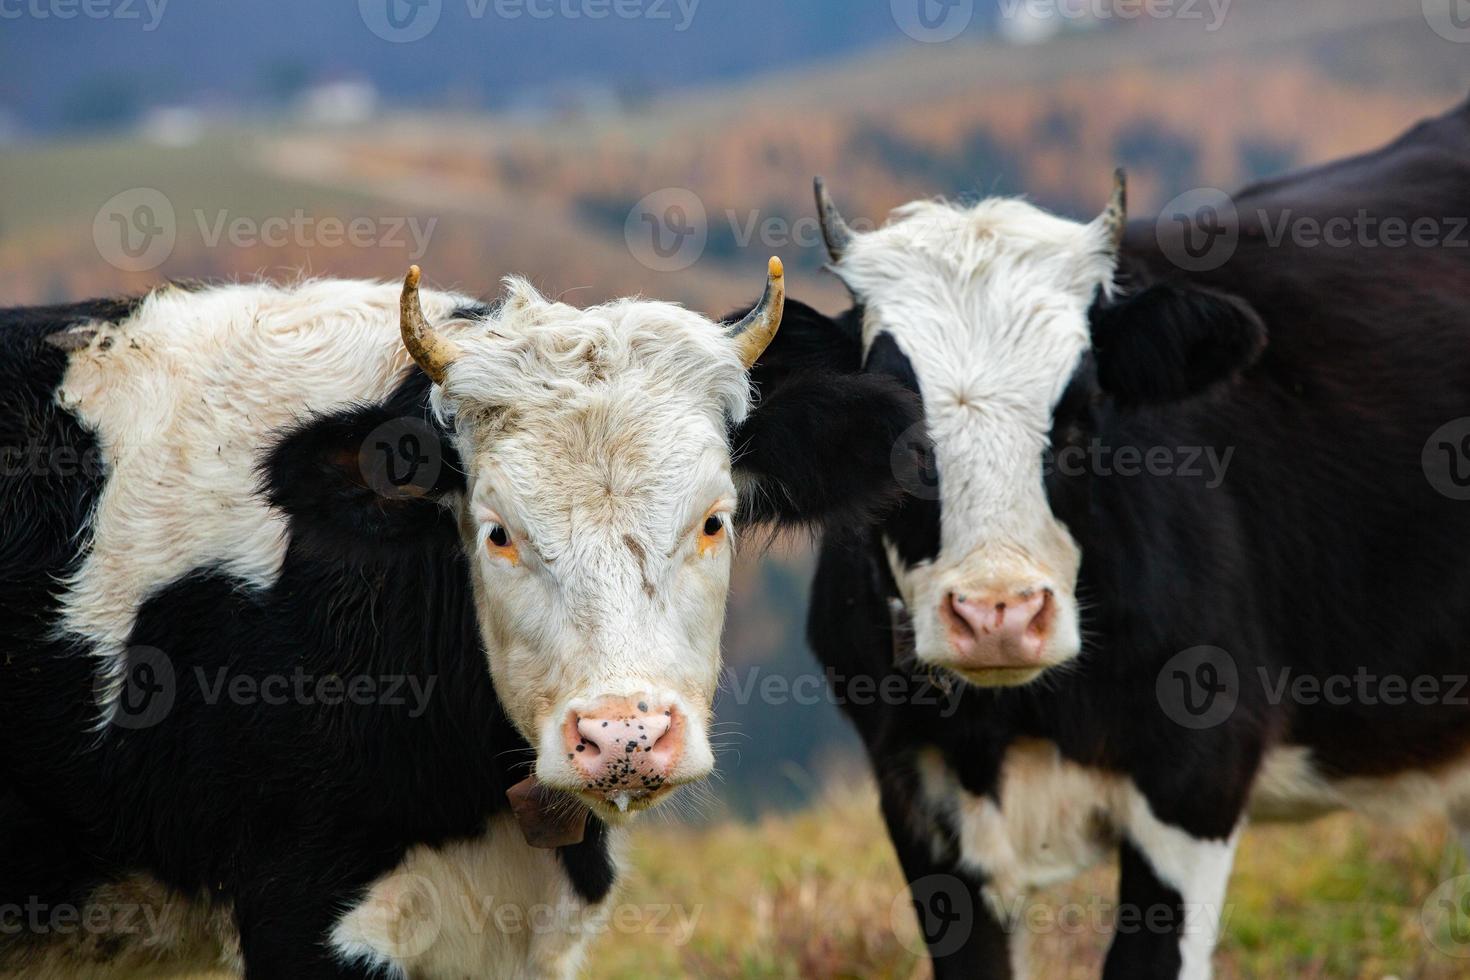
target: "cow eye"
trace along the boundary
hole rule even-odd
[[[498,519],[498,515],[491,514],[484,522],[486,549],[491,556],[503,559],[514,565],[519,565],[519,553],[517,545],[506,526]]]
[[[724,541],[726,529],[726,517],[717,504],[706,516],[700,526],[700,533],[697,541],[698,551],[701,556],[714,553]]]

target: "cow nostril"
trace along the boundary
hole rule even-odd
[[[665,726],[663,730],[653,733],[645,742],[646,750],[650,752],[661,747],[665,749],[671,748],[675,743],[672,726]]]
[[[961,608],[967,601],[965,594],[949,593],[943,607],[944,617],[950,629],[962,635],[973,635],[974,631],[967,618],[963,613]]]
[[[673,714],[657,714],[644,716],[639,722],[636,745],[645,754],[651,753],[657,748],[667,750],[675,745],[673,738],[675,727]]]
[[[604,751],[607,745],[607,735],[602,729],[607,724],[597,719],[577,717],[574,723],[577,739],[575,750],[581,760],[585,762],[598,758]]]
[[[638,710],[651,706],[645,701],[600,705],[592,714],[572,713],[567,722],[567,755],[581,771],[595,775],[606,771],[615,776],[630,777],[631,773],[652,771],[648,767],[661,767],[678,755],[682,738],[680,714],[671,708],[654,713]]]
[[[1056,605],[1053,591],[1048,587],[1041,592],[1041,606],[1030,620],[1027,626],[1027,633],[1033,636],[1043,638],[1049,634],[1056,614]]]

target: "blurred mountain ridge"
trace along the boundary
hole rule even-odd
[[[602,97],[624,104],[690,85],[707,85],[905,40],[887,4],[826,0],[384,0],[334,2],[183,0],[27,0],[9,5],[0,24],[0,105],[31,129],[42,134],[130,122],[152,108],[177,102],[250,113],[287,103],[310,86],[346,78],[365,79],[395,105],[453,105],[470,110],[533,107]],[[969,33],[982,33],[992,18],[983,0],[969,20]],[[419,23],[432,26],[423,38],[405,41]]]

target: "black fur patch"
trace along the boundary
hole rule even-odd
[[[1186,915],[1182,897],[1178,891],[1160,881],[1146,858],[1132,843],[1126,841],[1121,845],[1119,902],[1114,914],[1114,934],[1104,966],[1103,980],[1131,980],[1142,977],[1177,977],[1183,963],[1179,942]],[[1206,910],[1196,909],[1191,912],[1197,916],[1208,915]]]
[[[818,371],[793,375],[763,396],[760,404],[735,434],[736,469],[752,478],[756,487],[742,498],[741,520],[759,523],[810,524],[841,528],[865,525],[897,499],[898,489],[892,459],[899,437],[918,419],[918,406],[912,395],[888,378]]]
[[[96,805],[84,783],[71,782],[81,773],[79,737],[89,720],[82,701],[92,693],[91,662],[52,632],[63,580],[86,553],[86,526],[104,481],[104,464],[95,439],[74,416],[56,406],[55,395],[68,366],[68,353],[48,340],[90,320],[117,323],[131,315],[139,299],[106,299],[68,305],[0,310],[0,748],[0,905],[82,906],[91,890],[109,875],[89,843],[87,823],[65,806],[66,795],[75,790]],[[24,955],[9,936],[0,940],[0,970],[12,954]]]
[[[444,495],[464,490],[462,464],[447,435],[435,422],[427,406],[431,386],[425,374],[415,370],[386,401],[330,416],[308,419],[282,437],[261,463],[263,489],[270,502],[295,517],[296,545],[356,560],[373,555],[387,557],[407,543],[430,539],[446,544],[456,539],[453,515],[438,503]]]
[[[1123,405],[1151,404],[1173,401],[1195,394],[1253,365],[1266,345],[1266,327],[1245,299],[1179,282],[1162,282],[1113,303],[1098,302],[1092,309],[1091,329],[1100,385]]]
[[[862,367],[861,334],[862,310],[856,306],[837,318],[832,318],[797,300],[787,298],[777,338],[762,355],[752,371],[752,381],[761,389],[777,385],[791,374],[816,371],[856,372]],[[727,319],[739,319],[749,311],[743,310],[731,314]]]
[[[606,827],[596,816],[588,816],[586,836],[581,843],[568,847],[559,848],[557,853],[578,894],[588,903],[599,903],[608,896],[616,879],[616,870],[611,861],[607,848]]]
[[[932,446],[923,430],[915,428],[907,432],[907,443],[890,463],[903,474],[900,480],[905,492],[898,504],[883,520],[883,536],[892,542],[902,561],[909,566],[935,559],[939,553],[941,516],[940,485],[941,475]],[[890,377],[913,394],[922,412],[922,390],[910,359],[898,346],[892,335],[885,332],[876,337],[868,352],[866,371],[876,376]]]
[[[1053,410],[1043,470],[1043,480],[1051,513],[1069,528],[1074,537],[1079,537],[1087,525],[1093,482],[1085,464],[1089,443],[1099,431],[1098,412],[1102,396],[1097,376],[1095,359],[1089,350],[1082,358]]]
[[[58,306],[0,310],[0,501],[0,582],[11,583],[0,592],[0,610],[10,624],[35,616],[35,605],[54,583],[37,586],[73,562],[80,543],[75,539],[90,512],[103,479],[101,456],[93,436],[71,415],[56,406],[54,397],[68,366],[68,354],[47,340],[87,321],[120,322],[129,317],[141,299],[101,300]]]
[[[475,304],[459,307],[451,312],[450,319],[458,320],[459,319],[480,321],[490,317],[495,311],[495,305],[476,302]]]
[[[777,340],[751,373],[760,397],[756,408],[732,436],[735,465],[754,485],[743,497],[740,517],[743,521],[837,528],[861,527],[890,506],[900,494],[892,459],[899,437],[919,420],[920,407],[914,395],[890,378],[861,373],[852,316],[834,322],[802,304],[789,300]]]

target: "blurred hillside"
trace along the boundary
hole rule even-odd
[[[710,0],[695,41],[651,39],[616,23],[594,37],[566,24],[553,45],[537,34],[500,33],[494,45],[446,20],[435,45],[360,45],[361,23],[287,13],[258,28],[289,52],[306,44],[346,68],[383,60],[381,86],[400,86],[385,112],[359,86],[325,90],[311,120],[194,111],[152,116],[118,132],[0,146],[0,306],[144,290],[161,279],[323,275],[396,278],[415,261],[436,284],[492,296],[500,277],[513,271],[575,304],[641,292],[719,313],[758,294],[766,255],[785,258],[794,295],[835,311],[844,295],[826,275],[810,204],[811,175],[825,174],[850,221],[879,221],[892,206],[917,196],[1021,193],[1064,213],[1087,218],[1101,208],[1115,162],[1130,167],[1134,213],[1146,215],[1183,190],[1204,185],[1231,188],[1256,177],[1370,148],[1470,92],[1470,58],[1427,26],[1420,0],[1236,0],[1218,31],[1191,20],[1133,20],[1069,32],[1043,44],[1015,45],[985,31],[989,17],[951,43],[922,44],[899,33],[885,7],[827,3],[777,17],[774,3],[743,3],[738,15]],[[852,753],[856,744],[831,706],[762,696],[761,679],[813,673],[801,639],[808,559],[796,545],[741,560],[726,641],[732,674],[719,706],[728,804],[751,810],[801,800],[833,757]],[[196,77],[209,77],[226,104],[258,83],[244,54],[261,44],[231,5],[211,5],[210,45],[150,61],[156,42],[83,46],[94,69],[137,63],[145,75],[176,71],[182,98]],[[639,98],[539,104],[487,95],[500,71],[531,88],[549,52],[598,76],[638,59],[662,79]],[[33,82],[52,73],[57,35],[24,21],[6,24],[0,93],[33,105],[37,126],[63,113],[56,93]],[[478,58],[495,66],[462,103],[424,86]],[[677,86],[670,68],[696,62],[699,85]],[[366,235],[344,242],[343,227],[357,222]],[[173,26],[198,17],[180,5]]]
[[[1428,30],[1419,0],[1236,0],[1219,30],[1180,20],[1128,21],[1030,46],[992,39],[921,45],[907,39],[842,60],[660,98],[637,107],[571,110],[548,117],[430,111],[396,112],[346,124],[211,123],[191,116],[171,130],[167,117],[126,135],[9,146],[0,156],[0,300],[26,302],[145,287],[162,277],[218,277],[305,272],[396,277],[415,255],[411,235],[358,247],[305,238],[276,246],[220,237],[221,219],[360,217],[433,222],[423,265],[437,282],[492,293],[500,276],[515,271],[579,303],[639,290],[719,311],[758,292],[765,253],[786,257],[798,295],[839,302],[841,292],[823,276],[810,205],[810,177],[824,173],[850,220],[880,221],[892,206],[918,196],[1023,193],[1052,209],[1082,218],[1101,208],[1115,162],[1129,167],[1135,214],[1149,213],[1177,193],[1202,185],[1231,188],[1253,178],[1372,147],[1426,114],[1441,112],[1470,92],[1467,51]],[[135,188],[157,188],[173,207],[178,240],[161,266],[131,274],[99,260],[93,223],[110,197]],[[641,263],[628,238],[646,195],[687,188],[704,214],[688,216],[706,243],[689,267],[668,273]]]

